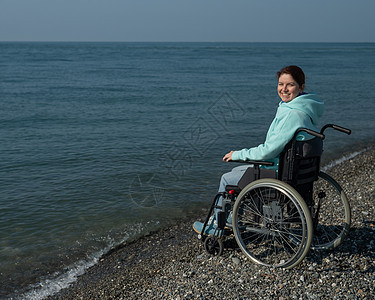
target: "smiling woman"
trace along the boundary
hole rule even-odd
[[[305,75],[300,67],[292,65],[283,68],[277,72],[278,82],[278,93],[281,99],[276,115],[268,130],[265,142],[259,146],[248,149],[244,149],[239,151],[232,151],[228,153],[223,157],[223,161],[228,162],[232,160],[275,160],[292,137],[296,129],[303,127],[317,131],[316,125],[324,110],[324,103],[317,98],[315,94],[309,94],[303,93],[305,86]],[[304,136],[299,139],[304,139]]]
[[[272,169],[277,170],[278,168],[279,156],[286,145],[292,138],[298,128],[307,128],[315,131],[319,131],[316,126],[324,110],[324,102],[320,100],[313,94],[302,93],[305,87],[305,75],[300,67],[293,65],[283,68],[277,72],[278,84],[277,88],[281,101],[275,117],[268,130],[265,142],[259,146],[248,149],[243,149],[239,151],[231,151],[223,157],[223,161],[227,162],[232,161],[261,160],[268,160],[274,163]],[[245,164],[235,168],[230,172],[224,174],[221,179],[218,193],[224,192],[227,185],[237,185],[242,176],[249,166]],[[215,230],[217,225],[214,221],[218,219],[218,214],[221,210],[217,207],[215,215],[204,234],[210,234]],[[199,222],[195,222],[193,226],[198,233],[202,233],[203,223]],[[307,140],[313,137],[305,134],[299,134],[296,140]],[[222,197],[218,197],[216,207],[222,206]]]

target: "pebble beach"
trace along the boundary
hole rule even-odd
[[[182,219],[180,223],[160,231],[151,233],[137,240],[120,245],[101,257],[97,264],[90,268],[69,287],[52,296],[47,299],[185,299],[276,299],[280,300],[291,299],[373,299],[375,295],[375,190],[374,186],[375,176],[375,146],[371,145],[355,156],[324,171],[336,179],[344,189],[350,202],[352,213],[352,225],[348,236],[340,246],[332,251],[311,251],[301,264],[290,270],[261,267],[248,260],[237,247],[234,239],[227,239],[225,252],[219,257],[209,256],[192,228],[193,221],[204,218],[206,210],[202,210],[202,215],[194,219]]]

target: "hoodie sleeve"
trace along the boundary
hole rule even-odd
[[[256,147],[248,149],[243,149],[238,151],[234,151],[232,155],[232,160],[265,160],[272,159],[278,156],[284,148],[287,143],[291,140],[295,132],[305,120],[308,116],[304,113],[296,110],[290,110],[279,119],[277,115],[271,124],[267,134],[265,142]]]

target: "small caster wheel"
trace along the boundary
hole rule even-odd
[[[218,237],[213,237],[209,236],[211,237],[207,237],[204,242],[205,251],[209,254],[213,256],[220,256],[223,252],[223,244],[222,240],[217,238]]]

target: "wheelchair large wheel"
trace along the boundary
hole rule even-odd
[[[339,246],[346,236],[349,230],[351,222],[351,212],[348,200],[344,192],[338,183],[331,177],[324,172],[320,172],[318,181],[314,182],[314,190],[313,197],[315,204],[312,212],[314,227],[314,234],[311,248],[314,250],[328,250]]]
[[[306,204],[298,192],[286,183],[275,179],[261,179],[251,183],[243,189],[238,196],[233,209],[233,219],[232,221],[235,238],[241,250],[249,259],[258,264],[272,267],[291,268],[300,263],[308,253],[312,239],[313,231],[313,225],[309,210]]]

